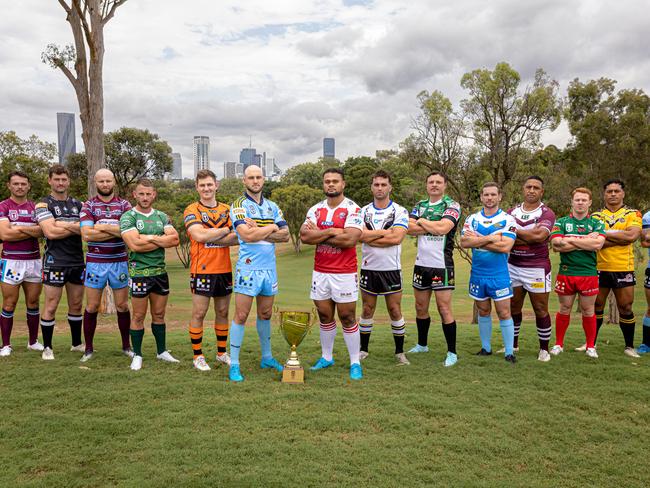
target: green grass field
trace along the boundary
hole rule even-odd
[[[245,383],[229,384],[225,367],[203,374],[191,368],[191,349],[186,328],[191,304],[186,271],[174,261],[170,266],[172,293],[168,316],[168,347],[183,361],[178,366],[156,362],[151,331],[145,335],[144,369],[136,374],[128,370],[129,360],[119,353],[119,339],[114,317],[103,317],[96,341],[97,357],[81,367],[78,353],[68,353],[69,336],[62,311],[55,339],[56,361],[45,364],[38,354],[25,351],[24,309],[18,309],[14,338],[15,354],[0,361],[0,486],[356,486],[520,486],[524,487],[647,486],[650,358],[633,360],[622,355],[623,341],[617,326],[604,325],[599,342],[600,359],[594,361],[570,350],[584,341],[577,313],[567,336],[568,352],[546,364],[537,362],[537,340],[530,307],[526,311],[518,363],[512,367],[498,355],[482,359],[473,355],[480,347],[476,326],[470,325],[472,303],[466,293],[468,268],[459,258],[454,305],[459,327],[457,367],[444,369],[445,342],[434,309],[429,354],[411,355],[410,367],[395,367],[392,355],[392,341],[383,306],[379,310],[361,383],[348,381],[347,354],[340,331],[335,348],[336,367],[314,374],[307,372],[305,386],[282,385],[278,374],[258,369],[259,346],[254,326],[248,329],[241,358]],[[311,309],[309,290],[313,251],[308,250],[298,257],[287,251],[279,257],[280,292],[276,301],[280,309]],[[404,244],[405,294],[403,304],[409,334],[405,342],[409,348],[415,341],[413,298],[409,283],[415,248],[410,241]],[[304,365],[309,365],[321,355],[316,327],[298,350]],[[642,286],[637,285],[637,344],[645,305]],[[283,361],[288,351],[278,331],[274,330],[274,353]],[[214,331],[207,330],[203,350],[214,352]],[[500,332],[495,322],[493,346],[500,346]]]

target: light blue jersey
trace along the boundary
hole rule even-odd
[[[644,232],[650,231],[650,210],[649,210],[644,214],[643,215],[643,219],[641,224]],[[648,249],[648,267],[650,270],[650,246]]]
[[[493,215],[488,217],[484,214],[482,210],[467,217],[463,227],[462,236],[468,231],[472,231],[480,235],[485,236],[493,234],[502,234],[504,238],[509,238],[514,240],[516,237],[516,223],[513,217],[500,209]],[[509,281],[508,263],[508,253],[498,253],[483,249],[476,248],[472,250],[472,262],[471,275],[477,277],[481,277],[501,279],[506,277]]]
[[[256,222],[257,226],[263,227],[274,223],[280,228],[288,226],[279,207],[270,200],[262,198],[259,204],[246,194],[232,203],[230,211],[231,220],[239,241],[239,256],[236,269],[245,270],[276,270],[275,244],[264,240],[252,243],[243,242],[237,230],[240,225],[247,225],[244,220],[248,218]]]

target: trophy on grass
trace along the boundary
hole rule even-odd
[[[284,367],[282,378],[282,382],[300,384],[304,383],[304,370],[298,359],[296,348],[302,341],[309,331],[313,323],[315,313],[292,311],[280,311],[280,329],[285,339],[291,348],[291,353]]]

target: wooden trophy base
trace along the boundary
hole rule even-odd
[[[282,376],[282,382],[290,384],[304,384],[304,370],[302,366],[289,366],[285,365]]]

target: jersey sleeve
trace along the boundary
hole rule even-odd
[[[162,212],[161,213],[161,217],[163,224],[163,228],[173,228],[173,225],[170,218],[166,213]]]
[[[363,224],[361,214],[361,209],[355,204],[353,204],[348,207],[348,211],[344,225],[344,228],[356,228],[360,230],[363,228]]]
[[[463,226],[461,230],[461,236],[462,236],[468,231],[472,231],[473,227],[474,215],[472,214],[467,217],[464,222]]]
[[[551,230],[551,234],[550,237],[551,239],[559,237],[564,237],[565,235],[564,222],[562,218],[555,222]]]
[[[631,210],[628,216],[627,221],[627,229],[636,227],[638,228],[642,228],[642,218],[641,213],[637,210]]]
[[[413,208],[409,214],[409,218],[412,219],[416,220],[420,218],[421,216],[420,205],[419,201]]]
[[[404,207],[398,206],[397,205],[395,219],[393,223],[392,227],[400,227],[408,229],[409,221],[409,215],[407,211]]]
[[[1,202],[0,203],[0,220],[8,220],[8,211],[6,203],[3,201]]]
[[[307,223],[307,221],[311,221],[314,225],[318,224],[317,220],[316,211],[317,205],[313,205],[308,211],[304,223]]]
[[[514,239],[516,239],[516,223],[515,218],[508,214],[505,214],[506,218],[505,220],[505,224],[504,228],[501,233],[504,236]]]
[[[456,202],[454,202],[449,204],[449,205],[442,214],[441,219],[446,219],[451,220],[454,224],[454,226],[457,225],[461,215],[461,210],[460,205]]]
[[[642,218],[642,228],[645,229],[650,229],[650,211],[649,211],[645,213]]]
[[[38,223],[44,221],[54,217],[50,209],[49,208],[49,204],[45,198],[35,204],[35,217]]]
[[[556,219],[554,212],[548,207],[544,207],[536,226],[546,229],[550,234],[554,226]]]
[[[600,220],[595,220],[594,222],[594,226],[593,231],[596,232],[605,237],[606,235],[606,231],[605,224]]]
[[[123,234],[130,231],[137,230],[136,225],[136,219],[134,213],[130,211],[127,211],[121,216],[120,221],[120,233]]]
[[[274,215],[274,223],[280,228],[286,227],[288,225],[284,217],[283,213],[277,204],[273,203]]]
[[[132,209],[132,205],[131,204],[128,200],[124,199],[122,201],[122,207],[123,213],[124,213]]]
[[[186,229],[193,225],[198,224],[202,224],[200,213],[196,205],[195,204],[191,204],[186,207],[183,215],[183,219],[184,225]]]
[[[233,203],[230,209],[230,218],[233,224],[234,229],[239,225],[244,223],[244,219],[248,216],[245,206],[245,200],[240,198]]]
[[[84,226],[92,227],[94,226],[95,220],[92,212],[92,208],[89,200],[82,204],[82,205],[79,217],[80,219],[80,227],[86,227]]]

